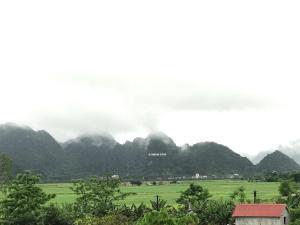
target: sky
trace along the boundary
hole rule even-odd
[[[37,1],[11,1],[0,1],[0,123],[12,122],[30,126],[35,129],[45,129],[60,142],[87,133],[110,133],[120,142],[159,131],[166,133],[179,145],[187,143],[192,144],[203,141],[213,141],[226,145],[242,155],[253,155],[261,151],[276,149],[281,145],[287,145],[300,139],[300,28],[300,1],[259,0],[245,1],[238,0],[184,1],[173,0],[131,1],[88,1],[67,0]]]

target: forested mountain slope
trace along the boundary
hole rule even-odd
[[[197,173],[201,175],[215,175],[219,176],[233,174],[250,175],[258,171],[276,170],[280,171],[299,170],[298,164],[283,154],[278,152],[269,155],[256,167],[245,157],[241,156],[225,146],[212,142],[204,142],[182,147],[177,146],[171,138],[162,133],[157,133],[151,134],[145,138],[136,138],[132,141],[128,141],[123,144],[118,143],[111,135],[104,134],[100,135],[84,135],[60,144],[46,131],[35,131],[28,127],[21,127],[11,124],[0,125],[0,153],[4,153],[10,156],[13,160],[16,167],[21,170],[32,170],[40,172],[49,179],[60,180],[76,178],[95,175],[108,175],[117,174],[129,178],[137,178],[146,177],[150,178],[176,176],[191,176]]]
[[[281,172],[296,171],[300,169],[300,166],[291,158],[281,152],[277,150],[277,151],[274,152],[269,154],[261,160],[259,164],[257,166],[257,170],[263,172],[270,172],[274,171]]]

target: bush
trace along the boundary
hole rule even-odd
[[[44,209],[42,215],[43,225],[73,225],[73,224],[75,221],[75,216],[72,205],[69,204],[61,206],[60,206],[52,204],[51,205],[45,208]]]
[[[132,185],[135,186],[133,185],[140,186],[142,185],[142,181],[138,180],[132,180],[134,181],[130,181],[131,185]]]
[[[142,217],[143,217],[144,214],[150,211],[150,209],[144,204],[142,203],[139,205],[132,204],[130,207],[126,205],[122,205],[121,207],[118,207],[117,212],[118,213],[127,217],[130,218],[131,221],[136,221]]]
[[[125,216],[121,215],[117,214],[119,215],[109,215],[102,217],[86,217],[82,219],[77,220],[75,223],[75,225],[133,225],[133,223]]]
[[[291,208],[289,209],[291,221],[293,222],[300,219],[300,208],[294,209]]]
[[[300,219],[299,219],[295,220],[295,221],[290,223],[290,225],[300,225]]]
[[[181,217],[169,214],[166,210],[164,210],[157,212],[158,211],[153,211],[144,215],[144,217],[139,220],[136,225],[197,225],[198,223],[198,221],[196,217],[191,215],[185,215]]]

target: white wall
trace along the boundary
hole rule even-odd
[[[283,216],[277,218],[261,217],[262,218],[254,217],[240,217],[236,218],[236,225],[284,225],[284,217],[286,217],[286,225],[289,224],[290,218],[288,211],[285,209]]]
[[[236,225],[281,225],[284,223],[281,223],[281,218],[263,218],[243,217],[239,217],[241,218],[236,218]]]

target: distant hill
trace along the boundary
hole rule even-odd
[[[62,163],[61,158],[62,151],[60,146],[54,139],[50,134],[43,130],[35,131],[28,127],[22,127],[12,124],[5,124],[0,126],[0,152],[5,153],[11,157],[18,169],[25,170],[34,170],[39,172],[43,174],[55,174],[59,172]]]
[[[291,158],[281,152],[277,150],[277,151],[274,152],[269,154],[263,158],[257,166],[257,170],[263,172],[270,172],[274,171],[281,172],[285,172],[297,170],[300,170],[300,166]]]
[[[112,136],[107,134],[83,135],[60,144],[46,131],[35,131],[29,127],[22,127],[11,124],[0,125],[0,152],[5,153],[12,158],[17,168],[24,170],[33,170],[41,173],[50,180],[60,180],[77,178],[96,175],[104,175],[119,174],[124,178],[133,179],[142,177],[147,178],[178,176],[191,176],[197,173],[201,175],[210,175],[223,176],[235,174],[245,175],[249,175],[253,174],[257,171],[265,171],[272,170],[283,171],[298,170],[299,166],[291,159],[278,151],[268,155],[256,166],[245,157],[239,155],[226,146],[212,142],[204,142],[191,145],[177,146],[175,142],[169,137],[162,133],[153,133],[144,138],[136,138],[132,141],[128,141],[123,144],[118,143]]]
[[[182,166],[187,169],[184,169],[190,173],[211,174],[233,174],[237,173],[244,174],[250,174],[254,172],[254,166],[248,158],[241,156],[233,151],[227,147],[213,142],[202,142],[204,143],[199,143],[192,146],[184,153]]]

